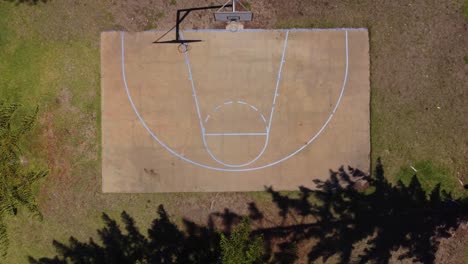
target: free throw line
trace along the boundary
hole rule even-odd
[[[205,136],[265,136],[268,134],[266,133],[206,133]]]

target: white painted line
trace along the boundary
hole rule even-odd
[[[211,166],[196,162],[176,152],[168,146],[154,134],[152,130],[148,126],[138,111],[134,102],[133,101],[127,81],[125,67],[125,59],[124,32],[121,32],[121,52],[122,74],[125,90],[130,103],[136,115],[149,134],[163,147],[169,152],[175,156],[189,163],[203,168],[217,171],[232,172],[241,172],[254,171],[274,166],[293,157],[313,142],[323,131],[327,127],[333,116],[339,106],[345,90],[347,82],[349,69],[349,58],[348,35],[348,30],[345,31],[346,57],[346,62],[345,73],[339,97],[332,112],[327,120],[321,128],[310,140],[295,151],[284,157],[275,161],[258,167],[242,168],[224,168]],[[268,132],[266,138],[270,137]]]
[[[266,120],[263,114],[261,114],[261,118],[262,118],[265,124],[266,124]]]
[[[199,106],[195,87],[192,75],[190,63],[187,51],[184,54],[191,81],[192,89],[193,94],[200,124],[203,143],[204,143],[204,147],[207,152],[213,160],[222,165],[226,167],[242,167],[250,165],[262,156],[268,144],[268,133],[265,140],[264,146],[258,155],[253,159],[248,162],[241,164],[230,164],[223,162],[215,157],[208,146],[206,140],[206,136],[205,129],[202,122]],[[233,101],[229,101],[224,103],[225,105],[229,105],[233,103]],[[182,31],[180,34],[182,40],[184,39]]]
[[[346,54],[346,63],[345,74],[344,78],[340,95],[334,108],[332,112],[327,120],[318,132],[308,141],[306,145],[303,146],[285,158],[288,158],[296,154],[307,146],[315,140],[323,131],[328,125],[330,121],[331,121],[337,109],[340,104],[346,85],[348,77],[349,59],[348,37],[348,33],[346,30],[345,34],[346,38],[345,40]]]
[[[243,101],[237,101],[237,103],[246,105],[247,103]]]
[[[415,172],[417,172],[417,170],[412,166],[409,167]]]
[[[200,125],[201,130],[203,135],[205,130],[204,128],[202,120],[198,102],[197,95],[193,79],[192,73],[188,56],[188,52],[184,52],[185,60],[187,67],[191,85],[192,87],[192,91],[194,99],[198,117]],[[183,33],[181,32],[180,31],[180,35],[183,41]],[[185,46],[183,47],[186,48],[186,46],[185,44],[181,44]]]
[[[221,109],[221,105],[218,105],[214,110],[214,112],[218,111],[219,109],[220,107]]]
[[[255,106],[251,105],[249,105],[253,110],[258,111],[258,110]]]
[[[283,65],[285,61],[285,56],[288,39],[289,33],[289,29],[287,32],[286,30],[286,35],[284,43],[281,61],[279,69],[278,74],[276,85],[274,98],[273,101],[269,119],[268,124],[268,131],[271,131],[271,126],[274,110],[274,106],[275,106],[278,93],[279,86],[281,78],[281,76]]]
[[[288,29],[239,29],[238,32],[283,32],[287,31],[296,32],[310,32],[333,31],[368,31],[368,29],[366,28],[290,28]],[[231,31],[224,29],[188,29],[183,31],[188,32],[204,32],[225,33],[232,33]],[[150,29],[152,30],[147,30],[143,32],[153,32],[164,33],[168,31],[166,30]],[[112,30],[108,30],[110,31],[103,31],[106,32],[116,32]]]
[[[275,89],[275,93],[271,111],[270,115],[270,119],[266,130],[267,134],[265,139],[265,143],[262,149],[256,157],[248,162],[241,164],[228,164],[221,161],[216,158],[212,153],[206,141],[205,133],[205,129],[201,121],[200,113],[198,103],[196,96],[194,97],[196,102],[196,106],[202,131],[202,137],[205,149],[212,159],[222,165],[229,167],[244,167],[250,165],[261,157],[265,151],[268,145],[269,139],[269,135],[271,124],[271,122],[274,110],[274,106],[276,102],[281,76],[282,67],[285,60],[285,55],[289,33],[287,30],[286,33],[282,55],[280,66],[278,73],[277,81]],[[188,53],[184,53],[189,70],[190,77],[192,77],[189,60],[188,59]],[[193,93],[196,94],[195,89],[194,82],[192,81],[192,85]],[[254,105],[248,105],[257,112],[258,110]],[[224,103],[225,105],[232,104],[232,100]],[[183,35],[181,32],[181,37],[183,41]]]
[[[265,136],[268,134],[266,133],[206,133],[205,136]]]
[[[210,115],[207,115],[206,120],[205,118],[205,123],[207,123],[210,117]]]
[[[123,81],[125,88],[126,93],[130,103],[135,113],[143,126],[156,141],[169,152],[177,157],[194,165],[209,169],[220,171],[229,171],[224,168],[219,168],[210,166],[193,161],[176,152],[168,146],[154,134],[152,130],[148,126],[138,111],[134,102],[133,101],[128,85],[126,76],[125,65],[125,50],[124,41],[125,37],[124,32],[121,32],[121,53],[122,73]]]

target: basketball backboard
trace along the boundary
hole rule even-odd
[[[216,21],[223,21],[227,22],[236,21],[251,21],[253,18],[253,13],[249,11],[237,11],[233,12],[216,12],[214,13],[214,17]]]

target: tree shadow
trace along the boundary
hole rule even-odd
[[[103,214],[102,218],[105,224],[104,228],[98,230],[99,244],[92,239],[87,242],[80,242],[72,236],[69,240],[68,245],[54,240],[53,243],[58,255],[52,258],[44,258],[36,259],[29,257],[29,263],[216,263],[218,259],[219,245],[218,233],[211,226],[203,227],[184,219],[185,232],[181,231],[177,225],[172,222],[161,204],[158,209],[158,217],[152,223],[147,236],[143,235],[136,226],[134,219],[125,212],[121,213],[121,219],[124,225],[125,232],[123,232],[115,220],[111,219],[107,214]]]
[[[32,5],[36,5],[40,3],[46,3],[50,1],[51,0],[5,0],[3,1],[14,3],[17,5],[24,4]]]
[[[450,231],[458,227],[460,223],[468,220],[468,201],[467,197],[456,199],[437,185],[429,194],[424,191],[415,174],[407,187],[400,181],[394,185],[385,179],[382,163],[379,158],[373,177],[351,167],[347,169],[341,168],[337,171],[330,171],[330,178],[324,181],[314,180],[317,189],[312,190],[305,187],[299,187],[299,196],[293,198],[276,191],[272,187],[266,188],[278,210],[279,220],[266,219],[254,203],[249,205],[249,216],[256,228],[253,233],[264,237],[266,254],[265,261],[271,263],[293,263],[299,257],[298,246],[315,241],[307,250],[307,258],[310,263],[319,260],[326,262],[332,257],[340,263],[388,263],[392,257],[433,264],[440,239],[450,236]],[[231,220],[226,223],[237,221],[243,216],[230,214],[218,213],[212,216]]]
[[[246,216],[237,214],[228,209],[210,215],[207,226],[200,226],[188,220],[184,220],[185,231],[181,231],[175,224],[171,222],[162,206],[158,210],[159,217],[154,220],[147,236],[142,235],[129,215],[124,212],[121,217],[125,227],[125,233],[121,231],[116,222],[104,214],[105,227],[97,232],[102,243],[98,244],[91,240],[85,243],[78,241],[72,237],[67,245],[56,241],[53,242],[58,254],[57,257],[36,259],[29,257],[30,263],[139,263],[210,263],[220,263],[219,232],[229,234],[234,226],[244,217],[250,218],[254,230],[252,236],[262,235],[264,242],[264,262],[269,263],[293,263],[305,253],[309,262],[318,260],[327,261],[332,257],[341,263],[387,263],[393,257],[397,256],[399,260],[408,259],[425,263],[433,263],[440,239],[450,236],[450,231],[468,219],[468,203],[466,198],[455,199],[437,186],[429,193],[424,192],[415,174],[410,184],[406,186],[399,182],[393,186],[385,179],[382,164],[379,160],[373,177],[353,168],[330,171],[330,178],[324,181],[314,180],[317,188],[313,190],[300,186],[298,197],[291,197],[276,191],[270,187],[266,189],[278,211],[278,216],[269,218],[253,203],[248,204],[249,212]]]
[[[270,188],[268,190],[278,208],[283,223],[295,216],[291,225],[281,226],[280,233],[288,236],[288,242],[295,244],[305,240],[315,239],[319,241],[308,251],[308,258],[310,262],[321,259],[325,261],[332,256],[338,256],[339,262],[344,263],[366,263],[370,262],[387,263],[398,249],[398,260],[409,259],[426,263],[434,262],[440,238],[449,236],[449,231],[458,226],[462,221],[466,221],[468,216],[468,206],[467,199],[454,199],[450,194],[440,189],[438,184],[428,195],[421,187],[420,183],[415,175],[407,187],[401,181],[394,185],[390,184],[385,178],[382,163],[378,160],[374,177],[369,176],[356,169],[350,168],[346,170],[342,168],[335,172],[331,170],[329,179],[325,181],[315,180],[317,191],[301,187],[299,198],[290,198],[279,193]],[[278,232],[274,226],[272,229],[257,229],[258,233],[272,233],[274,237]],[[310,224],[303,224],[306,217],[315,219]],[[363,249],[357,254],[356,246],[360,242]]]

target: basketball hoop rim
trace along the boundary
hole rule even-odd
[[[238,32],[240,28],[241,28],[239,24],[242,22],[236,21],[228,21],[227,24],[226,29],[230,31],[231,32]]]

